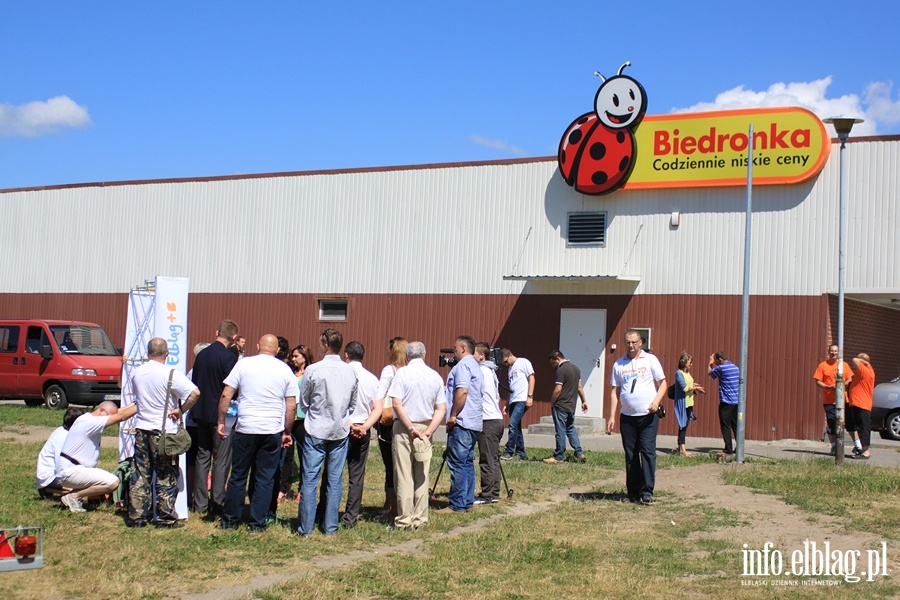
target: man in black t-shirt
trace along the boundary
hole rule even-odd
[[[552,414],[555,428],[556,444],[553,457],[544,460],[545,463],[554,464],[565,462],[566,437],[575,451],[575,457],[578,462],[585,462],[585,458],[578,434],[574,425],[574,421],[577,402],[580,396],[583,413],[587,411],[587,405],[579,368],[565,358],[561,350],[554,350],[549,357],[551,364],[557,367],[554,390],[551,398]]]
[[[224,388],[224,381],[239,359],[230,349],[238,333],[238,324],[227,318],[219,324],[216,341],[198,354],[193,365],[192,381],[200,390],[199,400],[191,411],[191,415],[197,425],[197,447],[193,491],[193,508],[198,512],[220,514],[225,500],[225,488],[231,468],[231,438],[221,439],[217,432],[220,397]],[[212,504],[209,497],[208,481],[211,463],[212,467]]]

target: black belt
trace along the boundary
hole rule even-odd
[[[68,460],[74,464],[81,467],[81,463],[75,459],[68,455],[64,453],[61,453],[60,456]]]

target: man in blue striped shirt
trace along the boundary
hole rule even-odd
[[[725,447],[719,456],[730,455],[734,454],[732,439],[732,434],[737,435],[737,421],[740,371],[738,367],[728,360],[725,352],[719,351],[709,357],[709,376],[719,380],[719,419]]]

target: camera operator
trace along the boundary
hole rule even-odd
[[[477,438],[482,429],[483,423],[482,396],[484,383],[480,367],[473,356],[475,348],[474,339],[468,336],[459,336],[455,341],[454,354],[458,362],[453,368],[448,376],[446,389],[447,409],[447,419],[446,423],[447,437],[446,461],[451,475],[451,487],[449,497],[449,506],[436,512],[463,512],[473,507],[474,503],[475,474],[474,465],[474,449]]]

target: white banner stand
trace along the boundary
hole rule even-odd
[[[131,387],[131,372],[148,360],[146,355],[147,345],[152,338],[159,337],[167,341],[169,353],[166,364],[185,373],[187,362],[187,330],[189,278],[157,276],[154,283],[148,282],[132,290],[129,296],[128,320],[126,330],[125,354],[127,358],[123,365],[121,406],[125,406],[134,402],[134,393]],[[187,519],[189,514],[186,484],[186,455],[179,456],[178,494],[175,507],[176,514],[179,519]],[[119,461],[134,455],[134,432],[133,419],[120,424],[119,447]]]

